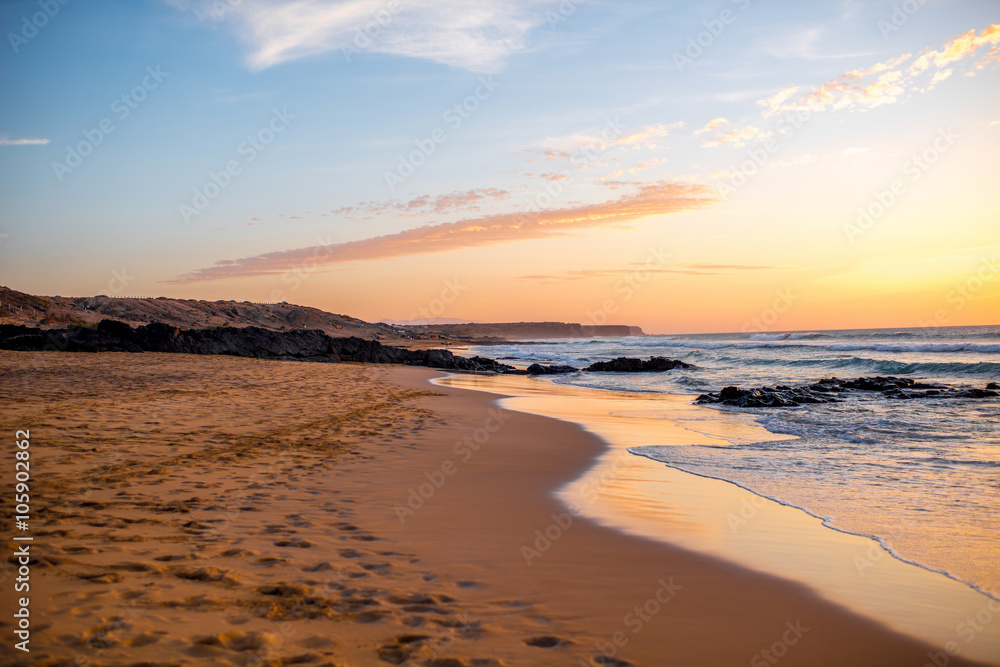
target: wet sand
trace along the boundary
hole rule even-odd
[[[585,472],[607,444],[571,423],[496,408],[493,395],[428,384],[438,374],[424,369],[151,354],[0,353],[3,430],[31,429],[32,490],[31,655],[12,650],[10,613],[0,617],[6,639],[0,648],[4,664],[45,665],[387,665],[755,665],[925,665],[934,649],[824,601],[799,584],[753,572],[711,557],[618,532],[568,512],[553,492]],[[13,609],[12,568],[5,559],[2,608]],[[4,470],[13,470],[12,446],[2,449]],[[948,665],[971,664],[951,656]]]

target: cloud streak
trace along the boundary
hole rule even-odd
[[[44,145],[49,143],[50,139],[38,138],[10,139],[8,136],[4,135],[0,137],[0,146],[14,146],[37,145]]]
[[[508,56],[527,49],[526,33],[544,22],[544,10],[558,7],[558,0],[482,0],[472,3],[455,0],[423,0],[418,3],[405,0],[243,0],[219,12],[217,0],[166,0],[172,5],[191,11],[201,19],[232,23],[250,47],[247,63],[251,69],[259,70],[290,61],[331,51],[343,51],[345,55],[374,52],[428,60],[472,71],[487,73],[499,70]]]
[[[642,267],[643,271],[652,274],[687,275],[692,276],[709,276],[722,275],[737,271],[779,270],[783,267],[760,265],[726,264],[701,264],[683,263],[671,268],[649,268],[643,263],[632,263]],[[575,270],[567,271],[557,274],[537,274],[517,276],[517,280],[547,282],[559,282],[583,280],[620,276],[634,271],[634,269],[619,270],[609,269],[595,269],[593,270]]]
[[[422,195],[405,202],[396,200],[377,202],[362,202],[354,206],[344,207],[330,211],[322,216],[342,217],[353,220],[372,220],[384,214],[400,214],[412,217],[429,214],[443,214],[477,212],[483,205],[511,198],[510,191],[498,188],[480,188],[438,196]]]
[[[717,195],[715,188],[707,185],[669,182],[627,184],[631,192],[605,202],[523,213],[500,214],[420,227],[369,239],[274,252],[246,258],[220,261],[214,265],[178,277],[167,282],[180,284],[281,274],[307,264],[318,267],[353,261],[374,260],[487,246],[518,241],[556,237],[573,231],[616,226],[646,218],[698,209],[715,203]]]

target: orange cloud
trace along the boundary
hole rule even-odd
[[[765,140],[774,134],[770,131],[765,131],[753,126],[747,126],[746,128],[734,129],[727,132],[720,132],[713,138],[703,143],[702,147],[717,147],[726,144],[728,144],[735,148],[741,147],[751,143],[756,143]]]
[[[765,108],[764,115],[765,117],[775,113],[783,108],[783,104],[800,90],[800,86],[792,86],[783,89],[777,93],[769,97],[757,102],[757,104]]]
[[[939,69],[975,54],[982,46],[993,45],[986,57],[975,66],[980,69],[990,60],[1000,60],[1000,24],[993,24],[985,29],[978,37],[972,29],[956,38],[945,46],[941,51],[932,50],[921,55],[910,65],[910,72],[916,74],[925,70],[932,64]]]
[[[460,210],[475,211],[480,210],[480,204],[492,201],[498,201],[510,198],[509,191],[496,188],[487,188],[483,189],[474,189],[464,192],[440,196],[435,198],[424,204],[430,211],[439,214]]]
[[[353,261],[380,259],[493,245],[502,243],[557,236],[573,230],[613,226],[646,218],[697,209],[714,203],[717,198],[717,190],[709,185],[664,182],[629,184],[617,183],[616,187],[629,186],[633,191],[606,202],[521,213],[501,214],[420,227],[393,234],[357,241],[320,245],[298,249],[274,252],[242,259],[220,261],[214,265],[178,277],[168,282],[182,284],[224,279],[281,274],[307,264],[313,267]]]
[[[394,200],[383,202],[362,202],[356,206],[344,207],[330,211],[330,215],[363,220],[371,219],[388,212],[402,212],[416,215],[429,213],[444,214],[459,211],[479,211],[481,205],[493,201],[500,201],[511,198],[510,192],[499,188],[481,188],[434,197],[430,195],[422,195],[405,202]]]
[[[608,143],[608,147],[613,146],[632,146],[650,148],[655,148],[657,140],[668,135],[670,130],[682,127],[684,123],[681,121],[670,125],[660,124],[647,126],[634,133],[623,136]]]
[[[698,136],[719,128],[728,126],[732,123],[725,118],[719,117],[710,121],[701,129],[694,131],[694,135]]]
[[[912,58],[912,54],[905,54],[867,68],[852,70],[823,84],[801,92],[799,86],[786,88],[774,95],[759,101],[765,117],[784,111],[808,110],[813,112],[831,109],[868,109],[897,102],[910,92],[927,92],[952,75],[953,71],[949,66],[976,55],[983,46],[991,46],[989,52],[973,66],[978,70],[985,67],[991,62],[1000,62],[1000,24],[992,24],[977,35],[973,29],[946,43],[942,50],[930,50],[917,57],[908,67],[901,66]],[[930,78],[923,85],[917,80],[924,75]],[[965,76],[974,75],[970,70]]]

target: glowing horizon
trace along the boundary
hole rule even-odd
[[[1000,172],[1000,14],[986,1],[948,8],[930,4],[897,16],[890,3],[760,7],[749,1],[665,10],[657,4],[504,0],[458,9],[447,0],[418,3],[250,0],[225,5],[197,0],[166,0],[143,8],[98,1],[91,9],[65,7],[28,38],[19,33],[33,3],[5,4],[0,19],[16,37],[5,55],[5,113],[0,118],[2,284],[39,295],[144,294],[215,300],[288,301],[370,320],[407,320],[441,302],[433,316],[478,321],[555,321],[626,324],[666,334],[1000,324]],[[94,36],[110,29],[123,36],[117,46],[93,46]]]

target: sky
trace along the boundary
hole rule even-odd
[[[34,0],[0,5],[0,284],[33,294],[144,296],[299,303],[368,320],[556,321],[639,325],[652,334],[997,324],[1000,318],[1000,6],[993,0],[883,0],[666,2],[618,0],[130,0]]]

